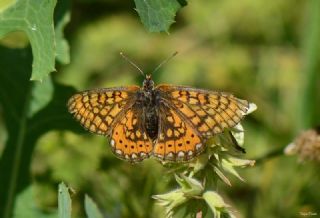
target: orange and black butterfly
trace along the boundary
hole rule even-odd
[[[155,86],[150,74],[146,76],[142,87],[135,86],[95,89],[81,92],[72,96],[68,102],[68,109],[87,131],[110,137],[111,150],[118,158],[133,162],[138,162],[152,156],[162,161],[177,162],[183,162],[188,161],[196,157],[206,149],[206,141],[211,137],[237,125],[244,116],[249,108],[249,102],[235,97],[231,94],[188,87],[162,84]]]

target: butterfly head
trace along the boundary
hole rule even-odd
[[[154,88],[154,82],[151,77],[151,74],[148,75],[147,74],[143,82],[143,89],[147,91],[155,89]]]
[[[144,76],[144,75],[146,76],[143,82],[143,89],[145,92],[152,93],[150,92],[154,90],[154,83],[152,79],[151,80],[151,75],[155,72],[162,66],[166,63],[172,58],[176,55],[177,55],[178,52],[174,52],[173,54],[158,65],[150,74],[146,74],[134,63],[129,59],[121,52],[120,51],[120,55],[132,65],[136,68],[137,68],[140,73]]]

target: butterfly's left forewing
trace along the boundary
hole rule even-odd
[[[85,129],[91,132],[103,135],[110,135],[111,130],[115,124],[124,114],[131,106],[134,102],[135,95],[136,91],[140,89],[138,86],[129,86],[127,87],[112,88],[100,89],[95,89],[78,93],[72,96],[69,100],[67,106],[69,111],[81,124]]]
[[[147,134],[144,126],[143,113],[142,108],[135,105],[136,101],[137,93],[141,88],[137,86],[129,86],[116,88],[98,89],[81,92],[71,97],[68,102],[68,106],[69,112],[73,114],[76,119],[81,123],[83,127],[91,132],[108,136],[110,137],[110,142],[112,151],[118,158],[133,162],[138,162],[148,157],[152,151],[152,143]]]

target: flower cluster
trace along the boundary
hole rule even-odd
[[[300,161],[306,161],[306,160],[319,162],[320,164],[320,128],[318,127],[319,128],[310,129],[303,132],[296,137],[296,139],[285,148],[285,154],[290,155],[297,154],[299,157]]]
[[[165,163],[164,165],[174,172],[176,181],[180,187],[167,193],[153,196],[153,198],[157,200],[159,204],[165,207],[167,217],[172,217],[176,215],[179,217],[186,217],[191,215],[191,217],[213,217],[217,218],[227,214],[230,217],[235,217],[234,213],[231,211],[231,207],[224,201],[217,191],[217,183],[219,179],[231,187],[231,183],[225,174],[228,173],[234,175],[243,182],[243,179],[236,170],[237,167],[242,167],[253,166],[256,161],[243,159],[239,158],[239,155],[245,153],[242,147],[244,140],[244,129],[239,123],[237,126],[222,133],[215,136],[207,142],[207,151],[193,161],[184,165],[178,164],[174,165]],[[255,104],[250,104],[249,114],[256,109]]]

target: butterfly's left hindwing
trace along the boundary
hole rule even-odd
[[[153,149],[153,146],[151,140],[148,136],[145,127],[143,117],[144,115],[141,107],[133,105],[119,121],[112,130],[110,145],[111,143],[113,153],[121,159],[126,160],[130,162],[138,162],[150,156]]]

